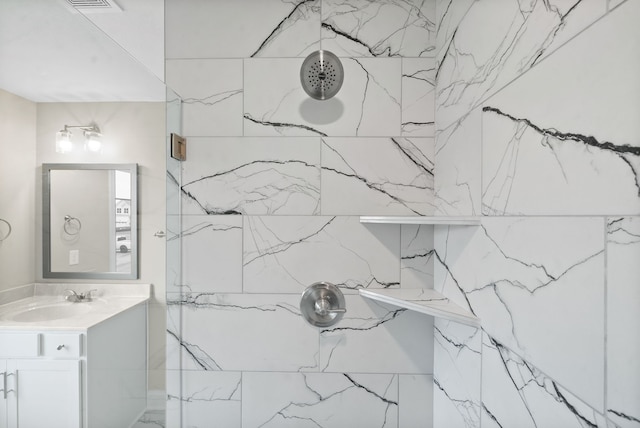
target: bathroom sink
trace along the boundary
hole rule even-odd
[[[24,322],[35,322],[50,321],[68,318],[86,314],[93,310],[93,306],[87,303],[56,302],[56,303],[25,307],[7,312],[0,315],[0,319],[5,321]]]
[[[146,304],[151,294],[151,284],[79,284],[70,289],[68,284],[52,284],[33,284],[12,290],[0,292],[0,311],[0,335],[3,330],[23,330],[36,328],[40,330],[86,330],[138,305]]]

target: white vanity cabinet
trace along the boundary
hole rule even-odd
[[[80,331],[40,328],[0,329],[0,428],[100,428],[129,427],[144,413],[146,406],[147,376],[147,304],[143,303],[131,307]]]
[[[82,427],[81,385],[82,375],[82,365],[80,357],[81,333],[64,333],[66,334],[23,332],[1,332],[0,337],[0,386],[1,390],[0,417],[0,428],[78,428]]]

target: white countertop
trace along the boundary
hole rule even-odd
[[[0,293],[0,331],[17,330],[15,331],[35,330],[84,331],[128,309],[147,302],[151,295],[151,284],[31,284]],[[47,305],[57,305],[83,305],[83,312],[86,307],[88,312],[72,316],[53,320],[28,322],[5,319],[7,315],[22,311],[27,311],[31,308]],[[94,289],[98,290],[93,293],[94,299],[89,302],[70,303],[65,300],[65,289],[71,289],[80,294]]]

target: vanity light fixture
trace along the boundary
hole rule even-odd
[[[102,135],[98,132],[94,131],[88,131],[84,130],[85,140],[85,150],[94,153],[100,153],[102,150],[102,143],[101,139]]]
[[[75,128],[82,129],[85,139],[84,149],[89,152],[96,153],[100,153],[102,150],[102,140],[101,142],[102,135],[98,126],[94,124],[82,125],[76,126],[64,125],[64,128],[56,133],[56,152],[64,154],[72,151],[74,145],[71,139],[72,135],[73,135],[70,129]]]
[[[73,147],[73,143],[71,141],[71,132],[66,130],[66,125],[65,129],[57,132],[56,135],[56,152],[63,154],[72,151]]]

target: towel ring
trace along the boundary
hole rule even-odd
[[[80,220],[76,218],[69,215],[65,215],[64,219],[65,221],[63,227],[64,231],[69,235],[77,235],[80,231],[82,227]]]
[[[5,236],[4,237],[0,237],[0,242],[6,240],[10,235],[12,231],[12,227],[10,223],[8,221],[1,218],[0,217],[0,222],[1,222],[5,223],[8,227],[8,230]]]

